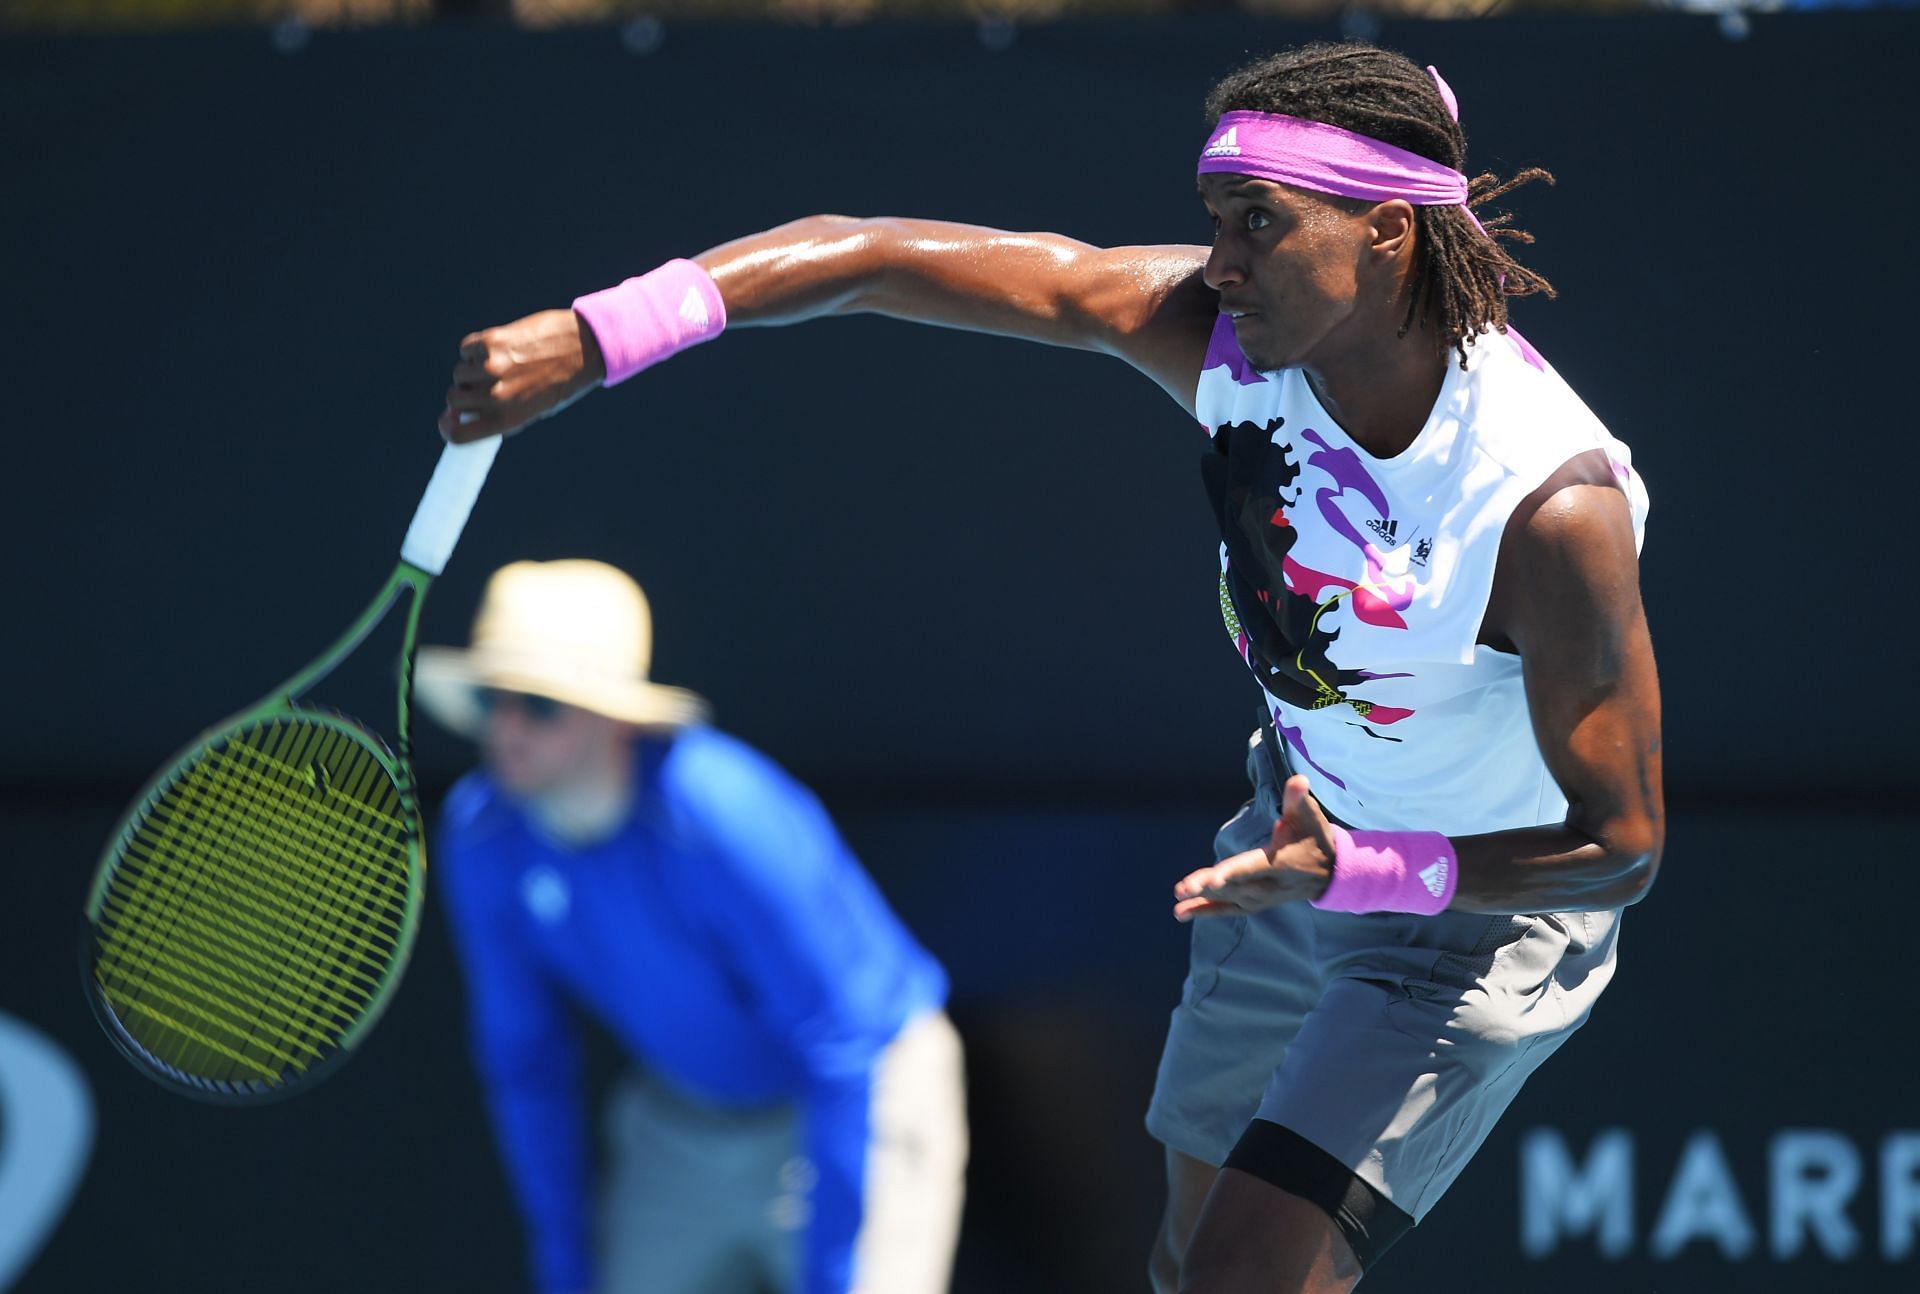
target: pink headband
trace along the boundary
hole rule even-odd
[[[1223,114],[1201,154],[1197,172],[1242,174],[1340,196],[1379,202],[1399,197],[1415,205],[1461,205],[1472,225],[1484,235],[1488,232],[1466,204],[1470,187],[1466,175],[1432,160],[1372,138],[1323,123],[1256,111],[1236,111]],[[1458,99],[1435,67],[1426,67],[1452,119],[1459,121]],[[1502,328],[1530,365],[1545,370],[1547,361],[1509,325]]]
[[[1324,123],[1258,111],[1235,111],[1222,114],[1199,159],[1198,173],[1237,173],[1345,197],[1374,201],[1401,198],[1415,205],[1465,205],[1470,190],[1463,173],[1401,148]],[[1452,116],[1458,118],[1457,100],[1435,68],[1427,68]]]

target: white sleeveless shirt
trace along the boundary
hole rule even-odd
[[[1326,811],[1357,828],[1436,831],[1458,836],[1564,821],[1567,801],[1538,753],[1517,656],[1478,644],[1504,528],[1516,506],[1562,465],[1585,451],[1604,450],[1629,501],[1638,546],[1649,502],[1629,454],[1544,360],[1517,335],[1488,332],[1470,347],[1465,372],[1451,355],[1440,397],[1411,446],[1391,459],[1377,458],[1358,446],[1323,409],[1300,370],[1254,371],[1224,315],[1214,333],[1198,386],[1197,411],[1213,442],[1203,471],[1222,527],[1220,598],[1230,635],[1259,682],[1293,771],[1307,774]]]

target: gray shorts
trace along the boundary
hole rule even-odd
[[[1434,916],[1326,913],[1306,903],[1290,903],[1249,917],[1199,919],[1193,926],[1190,967],[1179,1006],[1174,1010],[1147,1119],[1148,1131],[1170,1148],[1219,1166],[1254,1117],[1280,1124],[1318,1145],[1418,1221],[1458,1176],[1528,1076],[1582,1023],[1613,974],[1618,911],[1495,916],[1450,912]],[[1243,852],[1268,841],[1279,802],[1272,767],[1255,733],[1247,770],[1257,793],[1215,837],[1216,859]]]
[[[799,1251],[811,1211],[812,1164],[803,1155],[801,1118],[793,1106],[730,1111],[690,1099],[642,1070],[627,1077],[612,1095],[607,1118],[609,1172],[602,1199],[602,1278],[597,1288],[605,1294],[771,1294],[796,1288]],[[944,1012],[930,1011],[909,1022],[884,1051],[874,1073],[866,1179],[866,1208],[855,1252],[853,1294],[946,1294],[962,1212],[968,1143],[961,1041]]]

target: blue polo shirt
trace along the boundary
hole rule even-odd
[[[585,1112],[571,1006],[589,1010],[650,1070],[685,1092],[721,1106],[755,1107],[797,1101],[803,1113],[806,1151],[819,1173],[801,1266],[803,1294],[844,1294],[861,1219],[871,1074],[880,1052],[910,1018],[945,1002],[946,974],[897,919],[813,795],[763,755],[709,727],[636,742],[634,810],[616,836],[576,849],[545,837],[481,770],[458,782],[445,804],[433,855],[435,883],[446,902],[468,985],[473,1046],[502,1150],[529,1232],[534,1275],[546,1291],[588,1289],[594,1273]]]

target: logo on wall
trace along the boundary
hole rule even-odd
[[[1568,1244],[1610,1260],[1637,1258],[1665,1261],[1704,1250],[1735,1262],[1822,1259],[1838,1262],[1877,1258],[1889,1264],[1913,1257],[1920,1234],[1920,1130],[1887,1131],[1876,1144],[1862,1145],[1836,1129],[1781,1129],[1767,1137],[1764,1181],[1740,1180],[1730,1166],[1721,1138],[1713,1130],[1695,1130],[1676,1154],[1667,1147],[1647,1156],[1627,1128],[1602,1129],[1578,1156],[1559,1129],[1535,1127],[1520,1142],[1521,1248],[1528,1258],[1546,1259]],[[1665,1174],[1662,1188],[1642,1204],[1634,1188],[1648,1167]]]
[[[31,1261],[62,1215],[80,1179],[91,1149],[94,1122],[91,1096],[79,1068],[54,1042],[17,1019],[0,1012],[0,1290],[6,1290]]]

